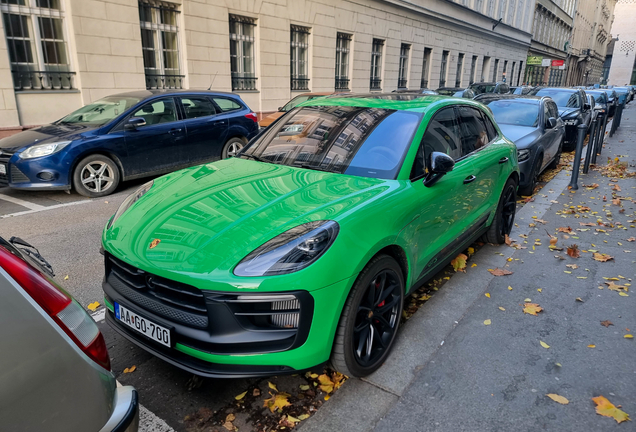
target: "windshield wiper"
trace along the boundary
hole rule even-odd
[[[38,261],[45,271],[49,272],[52,277],[56,276],[55,275],[52,266],[42,256],[36,248],[25,241],[18,237],[13,236],[8,240],[11,244],[22,252],[26,253],[28,255],[33,259]]]
[[[265,159],[259,156],[258,156],[251,154],[244,153],[237,156],[239,157],[243,157],[250,158],[257,161],[267,163],[275,163],[273,162]]]
[[[325,172],[334,172],[317,166],[315,166],[307,164],[301,164],[303,165],[299,165],[299,167],[307,169],[315,170]]]

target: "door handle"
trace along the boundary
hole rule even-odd
[[[509,161],[509,158],[507,157],[503,157],[497,162],[500,164],[501,164],[505,163]]]
[[[174,135],[175,134],[179,133],[183,130],[180,128],[174,128],[170,130],[169,133]]]
[[[463,183],[466,184],[473,182],[477,177],[474,175],[470,175],[464,179]]]

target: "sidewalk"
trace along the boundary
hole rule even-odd
[[[526,249],[485,245],[469,262],[466,274],[458,273],[403,326],[391,358],[377,373],[364,380],[351,379],[308,421],[299,429],[303,432],[331,430],[354,431],[524,431],[528,430],[581,431],[635,430],[635,423],[618,424],[614,419],[597,415],[592,398],[602,395],[636,419],[636,340],[623,337],[636,332],[636,291],[629,286],[636,277],[636,243],[627,240],[636,236],[636,177],[612,182],[599,171],[591,170],[579,179],[579,190],[574,193],[567,190],[570,171],[562,171],[529,203],[518,213],[511,239]],[[599,166],[605,165],[608,157],[628,161],[632,172],[636,169],[636,105],[632,103],[625,109],[621,126],[597,159]],[[544,310],[535,316],[522,313],[526,298],[541,306]],[[581,251],[580,258],[569,257],[564,249],[575,242]],[[569,405],[561,405],[545,397],[549,392],[568,398]],[[556,236],[563,251],[551,251],[547,231]],[[628,292],[610,290],[605,278],[617,278],[614,283],[627,287]],[[487,271],[498,267],[512,271],[513,275],[496,277]],[[612,260],[601,262],[592,259],[593,251],[610,255]],[[557,232],[560,227],[572,229],[572,233]],[[612,202],[613,198],[622,198],[619,206]],[[595,184],[600,185],[592,190],[583,186]],[[606,327],[600,323],[609,320],[613,325]],[[615,183],[621,191],[612,190]]]

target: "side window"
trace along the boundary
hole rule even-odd
[[[434,151],[445,153],[454,159],[459,159],[462,155],[459,126],[456,118],[455,111],[452,107],[448,107],[441,110],[433,116],[428,125],[417,153],[413,168],[411,174],[411,178],[421,177],[425,173],[426,163],[426,158],[430,156]]]
[[[498,133],[495,127],[490,119],[485,113],[481,112],[481,115],[485,123],[488,136],[488,142],[490,142],[494,140],[498,137]]]
[[[550,114],[550,117],[558,118],[559,116],[557,107],[555,103],[551,101],[550,100],[547,104],[548,106],[548,110]]]
[[[458,106],[458,110],[461,129],[462,157],[485,146],[489,141],[486,126],[479,110],[475,108],[463,106]]]
[[[174,100],[171,97],[150,102],[142,106],[143,107],[134,113],[133,113],[132,117],[144,118],[146,122],[146,126],[177,121],[177,117]]]
[[[214,102],[218,105],[222,112],[228,112],[236,110],[242,109],[242,106],[233,100],[228,98],[220,98],[214,97]]]
[[[551,116],[550,112],[549,111],[549,104],[550,103],[546,102],[543,107],[543,119],[545,127],[545,128],[549,128],[551,127],[549,122],[548,120]]]
[[[209,98],[203,97],[181,97],[180,99],[184,108],[186,118],[191,119],[208,116],[216,114],[216,110]]]

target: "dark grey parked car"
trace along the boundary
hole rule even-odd
[[[503,82],[478,82],[470,85],[469,88],[475,93],[477,98],[482,94],[487,93],[502,94],[506,94],[510,93],[510,89],[509,85]]]
[[[608,111],[609,101],[607,94],[601,90],[586,90],[586,95],[594,97],[595,106],[593,107],[593,111],[596,111],[598,115],[604,115]]]
[[[459,88],[443,87],[436,90],[438,94],[448,96],[459,97],[463,98],[472,99],[475,97],[475,92],[468,88]]]
[[[52,269],[35,248],[16,238],[6,241],[0,238],[0,430],[15,432],[67,432],[71,431],[102,432],[137,432],[139,420],[139,406],[137,393],[132,386],[118,386],[110,367],[110,361],[104,339],[92,317],[67,293],[52,280]]]
[[[554,168],[559,164],[565,132],[564,122],[559,118],[557,107],[554,101],[548,97],[541,97],[506,95],[490,95],[479,100],[491,109],[497,122],[505,137],[514,142],[517,147],[520,172],[519,195],[531,195],[537,183],[539,175],[547,168]]]

